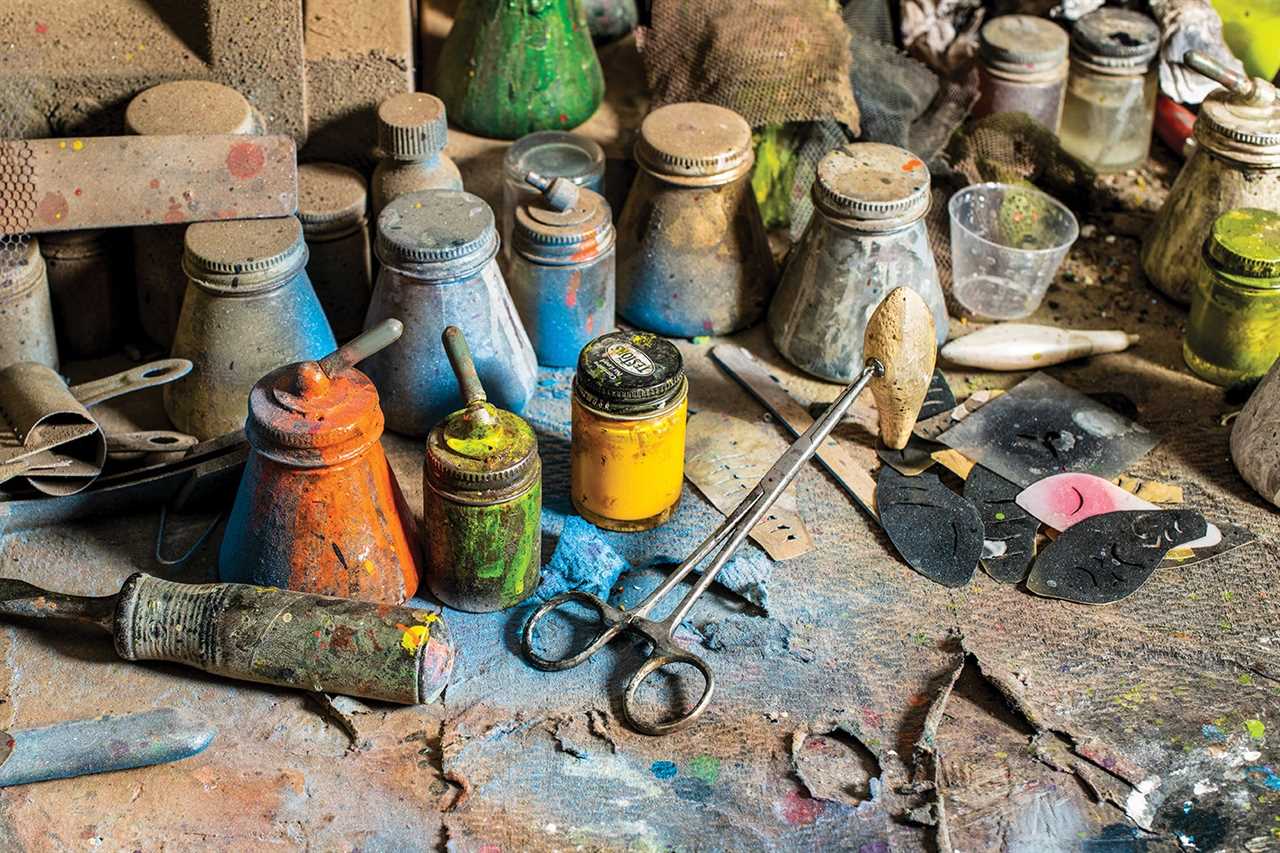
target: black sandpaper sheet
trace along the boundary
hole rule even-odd
[[[912,435],[906,447],[900,450],[890,449],[877,439],[877,453],[881,461],[907,476],[915,476],[931,467],[935,462],[931,453],[944,448],[941,444]],[[922,420],[952,409],[956,404],[956,399],[942,371],[936,368],[917,419]]]
[[[1021,487],[980,465],[975,465],[965,480],[964,495],[978,510],[984,526],[984,541],[981,565],[988,575],[1001,583],[1019,584],[1026,576],[1034,559],[1036,534],[1040,523],[1015,503]]]
[[[887,464],[881,468],[877,482],[876,501],[880,522],[899,554],[914,570],[946,587],[961,587],[970,581],[977,567],[983,544],[983,525],[977,509],[969,502],[945,486],[937,474],[928,471],[913,477],[903,475]]]

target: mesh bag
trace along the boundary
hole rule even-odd
[[[18,140],[0,140],[0,287],[7,279],[7,274],[24,260],[31,237],[26,232],[35,214],[37,202],[33,189],[34,184],[29,148]],[[5,123],[4,111],[0,109],[0,128],[13,126]]]

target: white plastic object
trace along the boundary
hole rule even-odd
[[[1115,330],[1070,330],[1034,324],[1008,323],[988,327],[951,341],[942,347],[941,354],[951,364],[982,369],[1008,371],[1040,368],[1091,355],[1121,352],[1138,341],[1138,336]]]

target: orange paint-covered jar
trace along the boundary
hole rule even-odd
[[[597,526],[610,530],[635,531],[650,529],[664,523],[676,510],[682,492],[688,386],[680,352],[673,344],[652,333],[619,331],[601,336],[585,346],[579,357],[572,402],[571,498],[578,513]]]

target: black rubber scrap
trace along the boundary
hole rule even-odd
[[[947,449],[944,445],[912,435],[906,447],[900,450],[890,449],[877,439],[877,453],[882,462],[892,466],[901,473],[910,476],[916,476],[933,465],[932,452]],[[917,419],[922,420],[952,409],[956,406],[956,399],[942,371],[936,368]]]
[[[984,548],[980,563],[989,576],[1002,583],[1017,584],[1026,578],[1035,555],[1035,541],[1040,522],[1015,503],[1021,487],[980,465],[974,465],[965,481],[964,495],[978,510],[984,526]]]
[[[904,476],[886,464],[881,468],[877,482],[876,503],[881,524],[900,555],[917,572],[946,587],[960,587],[969,582],[977,568],[983,541],[983,524],[977,507],[945,486],[936,473],[928,472],[912,477]]]

